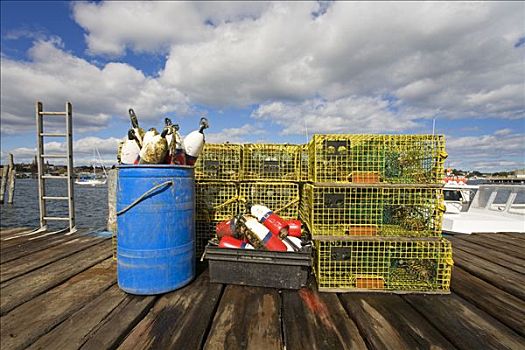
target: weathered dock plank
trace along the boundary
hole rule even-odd
[[[10,227],[4,227],[0,228],[0,238],[3,239],[16,235],[19,233],[26,231],[30,231],[31,229],[32,228],[24,227],[14,227],[16,228]],[[0,244],[1,246],[1,242]]]
[[[87,339],[80,349],[87,350],[114,349],[120,344],[137,323],[141,321],[148,312],[158,298],[158,296],[137,296],[128,294],[122,302],[88,335]]]
[[[474,275],[515,296],[525,300],[525,291],[523,287],[525,284],[525,277],[524,275],[503,267],[494,263],[487,261],[476,256],[457,250],[454,253],[454,260],[455,264]]]
[[[270,350],[283,348],[280,320],[281,303],[278,290],[274,289],[233,285],[228,285],[225,289],[215,316],[204,348],[209,350],[242,348],[247,349],[261,349]]]
[[[477,308],[463,299],[455,295],[438,296],[412,295],[402,296],[407,301],[416,309],[445,336],[453,345],[459,349],[471,350],[474,349],[523,349],[525,345],[524,339],[500,322],[485,312]]]
[[[19,244],[12,246],[10,246],[0,250],[0,263],[4,263],[38,251],[46,249],[71,240],[75,239],[84,234],[85,230],[71,235],[54,235],[46,237],[40,237],[36,239],[29,239]]]
[[[0,285],[2,292],[0,298],[0,315],[4,315],[11,310],[34,297],[48,290],[111,256],[111,242],[107,240],[96,245],[74,254],[66,258],[55,262],[36,270],[8,281]]]
[[[398,295],[383,295],[357,294],[347,293],[339,296],[347,311],[356,322],[359,329],[365,338],[370,348],[377,349],[454,349],[453,345],[446,339],[426,320]]]
[[[298,291],[282,290],[282,317],[285,349],[327,349],[367,349],[356,325],[343,308],[336,294],[324,293],[318,293],[315,289],[315,285],[310,288],[303,288]]]
[[[488,313],[521,335],[525,337],[525,301],[522,300],[470,274],[459,267],[454,267],[453,276],[451,283],[451,287],[454,292],[474,305]]]
[[[79,349],[86,340],[89,334],[100,322],[125,299],[126,295],[119,289],[117,285],[113,285],[93,300],[85,305],[52,330],[41,337],[26,349],[39,350],[53,349],[72,350]]]
[[[520,258],[524,257],[523,245],[519,245],[508,242],[503,242],[491,239],[490,238],[490,233],[485,235],[471,235],[468,237],[460,237],[456,235],[458,239],[470,241],[490,249],[498,251]]]
[[[78,274],[59,286],[21,305],[6,315],[0,318],[0,344],[2,350],[22,349],[30,345],[41,336],[66,319],[86,303],[94,299],[105,290],[115,283],[115,267],[110,258]]]
[[[162,296],[156,303],[153,308],[140,323],[139,322],[118,349],[196,349],[202,347],[205,337],[218,303],[223,288],[222,284],[210,284],[207,271],[198,276],[195,281],[183,288]]]
[[[51,247],[47,249],[38,251],[32,254],[26,255],[19,258],[0,265],[0,283],[29,272],[53,262],[69,256],[101,242],[106,238],[89,236],[77,236],[75,239],[67,241],[61,244]]]
[[[470,242],[461,240],[454,240],[453,243],[454,252],[462,251],[468,254],[474,255],[478,257],[494,263],[519,273],[525,274],[525,260],[494,250],[488,251],[480,246]]]

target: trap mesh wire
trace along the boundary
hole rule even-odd
[[[278,144],[245,144],[243,147],[242,180],[253,180],[294,181],[298,181],[300,177],[299,152],[300,146],[296,145]]]
[[[226,143],[222,144],[210,144],[206,143],[204,148],[195,165],[195,176],[197,180],[207,180],[211,181],[222,180],[228,180],[235,181],[240,179],[241,163],[242,145],[238,144],[230,144]]]
[[[196,220],[195,225],[195,236],[196,254],[196,258],[199,259],[203,253],[206,246],[209,240],[215,236],[215,232],[216,224],[221,221],[213,220]]]
[[[233,217],[238,211],[238,188],[236,183],[221,182],[215,181],[197,181],[195,186],[196,198],[196,220],[200,220],[211,221],[216,220],[220,221]]]
[[[441,135],[384,135],[316,134],[308,144],[309,162],[309,181],[315,182],[402,183],[440,184],[444,175],[444,162],[447,156],[445,149],[445,137]]]
[[[442,217],[445,209],[442,188],[406,186],[402,187],[354,186],[320,185],[304,184],[301,202],[301,215],[313,236],[394,236],[417,237],[437,237],[441,236]]]
[[[452,247],[449,241],[442,239],[435,241],[384,241],[370,240],[348,241],[315,241],[315,257],[314,268],[318,285],[320,290],[336,289],[346,291],[375,291],[422,292],[449,293],[452,265]]]
[[[284,219],[297,219],[299,215],[299,185],[295,183],[283,182],[255,182],[251,183],[241,183],[239,197],[242,202],[250,202],[253,204],[261,204],[266,206],[271,210],[275,212]]]

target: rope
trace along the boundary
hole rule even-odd
[[[155,186],[143,194],[128,206],[116,213],[117,217],[118,216],[126,212],[135,206],[145,198],[159,188],[160,188],[167,185],[173,185],[173,180],[169,180],[165,182]]]

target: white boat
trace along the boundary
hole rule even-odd
[[[97,177],[96,170],[96,165],[94,160],[93,165],[93,173],[88,176],[84,176],[79,178],[75,181],[75,184],[87,186],[98,186],[105,185],[107,182],[107,173],[104,164],[102,163],[100,155],[98,149],[95,149],[98,156],[98,159],[101,166],[104,174],[100,177]]]
[[[443,225],[442,230],[446,233],[459,233],[463,234],[508,232],[519,233],[525,233],[525,185],[511,185],[485,184],[480,186],[452,185],[444,187],[445,197],[445,202],[447,210],[443,218]],[[463,196],[467,192],[469,196],[473,195],[472,199]]]

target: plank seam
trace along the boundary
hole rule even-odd
[[[221,283],[221,290],[218,297],[212,312],[212,315],[210,315],[209,321],[201,339],[201,344],[200,344],[198,349],[203,350],[206,343],[213,324],[213,320],[214,320],[225,290],[225,285]]]

